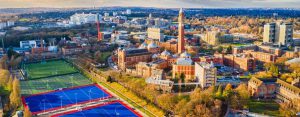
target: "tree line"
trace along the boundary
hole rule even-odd
[[[4,55],[0,60],[0,96],[2,97],[4,104],[4,116],[10,116],[14,115],[17,110],[21,107],[21,99],[20,86],[20,82],[18,78],[13,74],[11,74],[11,70],[17,67],[17,66],[21,61],[22,58],[20,56],[16,56],[12,55],[10,56]],[[27,113],[25,110],[25,115],[31,115],[29,111],[27,109]],[[29,116],[24,116],[27,117],[31,117]]]

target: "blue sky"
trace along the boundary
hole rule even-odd
[[[96,7],[107,6],[133,6],[150,7],[173,8],[181,8],[179,7],[188,8],[203,8],[201,7],[208,8],[245,8],[249,7],[270,8],[300,8],[300,0],[0,0],[0,8],[11,8],[38,7],[54,7],[58,8],[65,7],[92,7],[95,5]]]

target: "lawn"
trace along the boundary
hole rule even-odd
[[[30,79],[33,79],[44,78],[52,76],[60,75],[72,73],[76,73],[77,72],[76,68],[75,68],[71,66],[66,62],[62,60],[58,60],[60,61],[49,61],[42,63],[44,62],[38,63],[34,63],[25,65],[25,71],[27,72],[28,76],[26,76]]]
[[[33,80],[21,81],[21,94],[24,95],[28,95],[40,93],[58,89],[59,88],[66,88],[75,86],[79,86],[84,85],[91,84],[92,82],[84,76],[79,73],[74,73],[76,74],[63,75],[59,76],[51,77],[40,79]]]
[[[279,114],[279,104],[273,101],[261,101],[251,100],[249,103],[249,111],[251,112],[263,114],[273,116],[279,116],[280,112]]]

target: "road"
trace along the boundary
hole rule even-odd
[[[110,69],[115,70],[119,70],[115,67],[113,67],[117,65],[113,62],[112,57],[113,56],[109,56],[107,60],[107,62],[109,66]]]

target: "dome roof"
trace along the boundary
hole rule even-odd
[[[139,49],[144,49],[148,47],[146,46],[148,46],[146,42],[142,43],[139,47]]]
[[[160,54],[163,56],[170,56],[172,54],[166,50],[165,50]]]
[[[154,58],[158,58],[158,55],[157,54],[153,54],[152,56],[153,60]]]
[[[192,59],[188,58],[178,58],[176,62],[178,66],[179,65],[192,65],[193,63]]]
[[[158,48],[158,46],[153,42],[151,42],[148,46],[148,48]]]
[[[192,56],[190,54],[185,51],[184,53],[180,54],[180,57],[183,58],[190,58]]]

